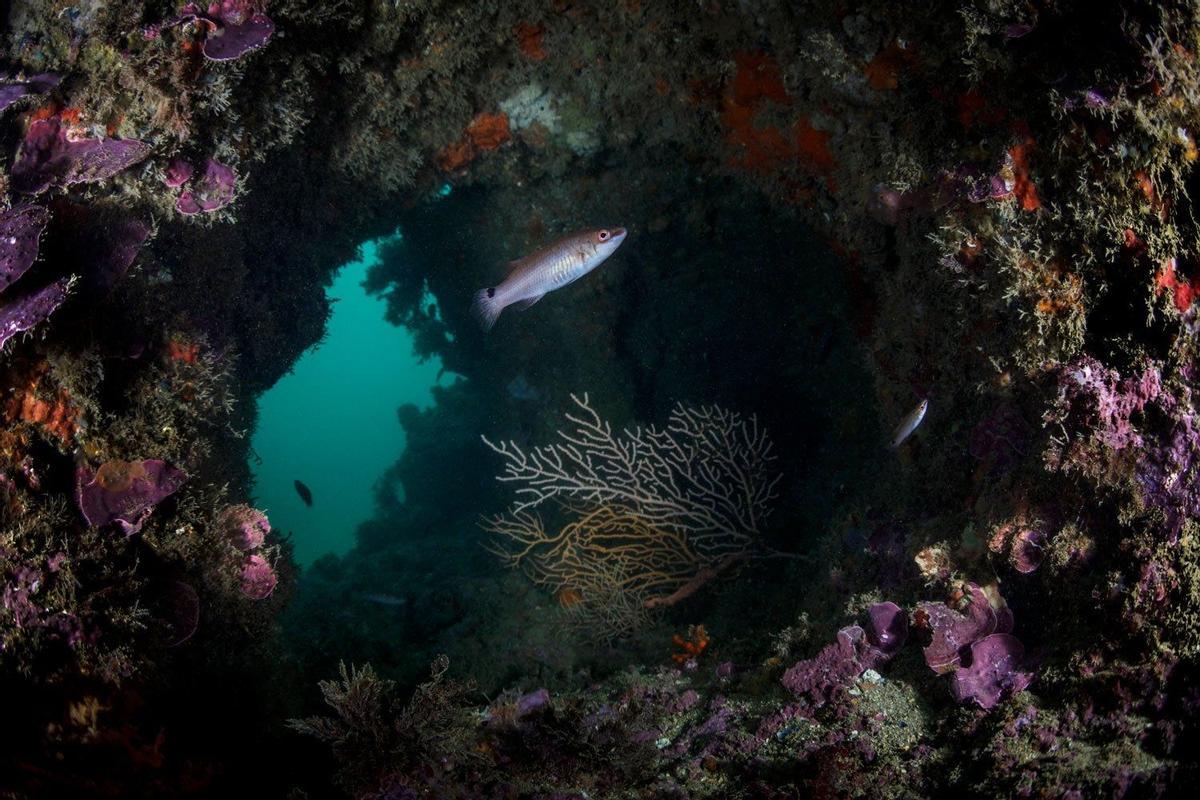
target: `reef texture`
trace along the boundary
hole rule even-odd
[[[0,48],[0,494],[0,793],[7,797],[178,795],[412,797],[1149,797],[1177,795],[1199,778],[1200,554],[1196,336],[1199,326],[1200,10],[1186,2],[960,0],[933,9],[883,2],[720,3],[223,0],[209,4],[27,1],[7,8]],[[391,235],[369,282],[418,347],[461,378],[437,389],[432,409],[401,408],[408,447],[380,484],[379,510],[347,557],[320,560],[297,579],[286,538],[251,507],[245,433],[254,425],[254,399],[323,334],[330,274],[365,240]],[[675,531],[663,583],[634,582],[665,549],[631,550],[599,587],[504,570],[476,519],[513,501],[495,475],[525,479],[478,438],[541,454],[556,441],[575,391],[619,433],[670,419],[671,409],[720,407],[771,432],[773,462],[744,503],[720,469],[706,471],[734,511],[716,546],[654,517],[660,492],[620,505],[620,475],[565,503],[565,518],[620,524],[636,544]],[[471,293],[498,280],[496,266],[567,232],[600,224],[626,225],[631,237],[602,270],[481,336],[468,315]],[[893,452],[888,433],[923,398],[931,402],[921,428]],[[671,598],[638,624],[606,622],[653,599]],[[579,608],[597,611],[577,638]]]

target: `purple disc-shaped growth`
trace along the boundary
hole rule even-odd
[[[150,155],[150,144],[134,139],[93,139],[71,140],[58,117],[33,121],[29,126],[11,170],[13,189],[28,194],[36,194],[53,185],[62,186],[106,180]]]
[[[1033,679],[1033,674],[1020,669],[1024,660],[1024,647],[1016,637],[1006,633],[994,633],[972,644],[970,652],[971,665],[959,669],[954,675],[953,693],[961,703],[971,699],[984,709],[994,708],[1003,696],[1017,693],[1025,689]]]
[[[170,161],[164,171],[163,180],[165,185],[171,188],[177,188],[185,184],[193,175],[195,170],[191,163],[182,158],[176,157]]]
[[[71,284],[71,278],[64,277],[42,288],[12,300],[3,302],[0,306],[0,348],[16,334],[30,330],[48,317],[62,304],[66,297]]]
[[[33,205],[24,205],[0,213],[0,291],[4,290],[24,274],[37,258],[41,234],[50,219],[50,214],[44,207]]]
[[[206,161],[204,174],[196,181],[192,189],[184,191],[177,200],[176,207],[181,214],[190,215],[218,210],[232,202],[236,195],[236,173],[232,168],[211,158]]]
[[[208,34],[203,46],[203,53],[209,59],[215,61],[227,61],[236,59],[249,52],[264,46],[274,33],[274,23],[265,14],[255,14],[240,24],[224,24]]]
[[[107,462],[95,471],[86,465],[77,469],[77,503],[88,524],[97,527],[116,523],[127,536],[137,533],[158,503],[175,492],[187,478],[185,473],[161,460],[151,459],[138,462]]]
[[[11,77],[0,77],[0,113],[25,96],[43,94],[56,86],[60,80],[60,76],[50,73],[42,73],[22,79]]]
[[[908,636],[908,620],[907,613],[895,603],[888,601],[872,605],[869,611],[869,625],[867,631],[869,642],[886,657],[890,657],[902,647]]]
[[[959,612],[943,603],[922,603],[919,608],[926,616],[932,635],[931,643],[923,650],[927,665],[937,673],[942,674],[952,671],[958,666],[967,648],[974,642],[996,631],[998,626],[997,615],[981,588],[973,584],[969,588],[970,602],[965,614]]]

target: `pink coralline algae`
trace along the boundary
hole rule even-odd
[[[886,602],[873,605],[869,612],[869,632],[856,625],[838,630],[836,643],[827,646],[814,657],[797,663],[785,672],[781,680],[783,686],[797,696],[807,696],[817,707],[826,704],[856,677],[866,670],[876,668],[887,662],[907,640],[908,628],[907,615],[894,603]]]
[[[1002,697],[1025,690],[1034,678],[1033,673],[1020,670],[1024,662],[1024,647],[1011,633],[1013,620],[1007,606],[997,609],[978,585],[968,584],[967,591],[969,599],[966,613],[961,613],[943,603],[921,603],[918,614],[932,633],[932,641],[924,650],[926,664],[937,674],[955,673],[952,688],[954,696],[961,702],[972,700],[985,709],[992,709]]]
[[[1197,449],[1200,445],[1200,431],[1197,427],[1190,389],[1183,388],[1179,395],[1163,393],[1157,404],[1159,433],[1155,436],[1145,435],[1146,447],[1134,470],[1144,503],[1163,512],[1169,541],[1175,542],[1188,518],[1200,518],[1200,459],[1197,455]]]
[[[44,590],[47,575],[34,566],[22,565],[10,571],[3,579],[3,591],[0,595],[0,604],[11,616],[12,621],[18,629],[28,630],[37,629],[46,631],[73,647],[85,641],[86,637],[79,620],[75,615],[68,612],[46,608],[39,596]],[[52,561],[46,565],[50,572],[57,572],[57,566]],[[0,650],[4,645],[0,641]]]
[[[170,188],[177,188],[188,182],[194,174],[194,167],[187,161],[181,158],[175,158],[170,161],[165,170],[163,179],[166,186]]]
[[[265,45],[273,35],[275,27],[272,20],[264,14],[255,10],[255,4],[247,0],[222,0],[211,3],[205,11],[194,3],[189,3],[181,8],[178,16],[146,31],[147,38],[156,38],[162,29],[195,22],[203,31],[205,36],[202,51],[205,57],[213,61],[227,61],[234,60]]]
[[[18,279],[32,266],[38,255],[40,238],[50,218],[49,212],[43,207],[34,205],[24,205],[0,212],[0,292],[5,289]]]
[[[1038,526],[1030,526],[1019,531],[1014,538],[1010,558],[1012,564],[1017,571],[1026,574],[1034,572],[1044,559],[1048,536],[1045,530]]]
[[[1165,534],[1169,541],[1176,541],[1187,519],[1200,516],[1200,459],[1196,456],[1200,443],[1190,388],[1165,388],[1158,366],[1146,366],[1139,375],[1122,380],[1117,372],[1085,357],[1060,373],[1059,399],[1048,421],[1061,423],[1076,440],[1062,452],[1050,452],[1050,463],[1097,476],[1130,463],[1144,506],[1161,511],[1165,518]],[[1133,458],[1113,459],[1112,454],[1133,453]]]
[[[516,702],[516,712],[518,718],[523,717],[547,706],[550,700],[548,689],[542,688],[532,692],[520,696]]]
[[[178,490],[187,478],[186,474],[161,460],[152,459],[132,462],[108,461],[95,471],[86,464],[78,468],[76,474],[76,497],[78,506],[89,525],[99,527],[115,523],[127,535],[137,534],[157,504]]]
[[[74,139],[68,135],[68,129],[57,116],[31,121],[11,171],[12,187],[18,191],[29,194],[40,193],[53,185],[62,186],[106,180],[142,160],[150,153],[150,145],[139,140],[94,138]]]
[[[995,632],[1010,632],[1012,627],[1012,616],[1005,608],[1001,613],[995,609],[982,589],[973,583],[967,586],[968,604],[964,614],[943,603],[927,602],[919,604],[918,611],[932,635],[931,643],[923,649],[926,664],[938,674],[946,674],[958,668],[970,645]]]
[[[5,302],[0,307],[0,348],[16,334],[30,330],[50,316],[65,300],[72,282],[70,278],[64,277],[39,289]]]
[[[222,511],[216,521],[217,528],[233,546],[244,552],[255,550],[262,546],[270,529],[270,523],[264,513],[250,506],[242,504],[229,507]]]
[[[243,566],[241,576],[241,593],[252,600],[261,600],[270,596],[277,585],[277,577],[271,565],[263,555],[253,554],[247,559]]]
[[[1024,647],[1017,638],[1007,633],[993,633],[971,644],[969,663],[956,671],[952,688],[955,698],[960,702],[973,701],[985,710],[993,709],[1003,697],[1018,693],[1028,687],[1033,678],[1033,673],[1022,671],[1019,667],[1024,663]]]
[[[1100,444],[1116,450],[1143,444],[1141,437],[1131,424],[1130,418],[1143,410],[1148,403],[1156,399],[1162,390],[1160,373],[1155,367],[1147,367],[1139,376],[1122,380],[1116,371],[1106,367],[1094,358],[1085,356],[1060,371],[1057,409],[1050,421],[1062,423],[1069,430],[1089,433]]]
[[[176,203],[177,210],[184,215],[190,215],[218,210],[232,202],[236,194],[236,174],[233,169],[213,159],[207,160],[204,173],[194,183],[192,187],[181,194]]]
[[[7,75],[0,76],[0,113],[26,96],[42,94],[54,88],[60,82],[60,76],[50,73],[42,73],[23,78]]]
[[[1055,527],[1047,520],[1056,516],[1049,509],[1038,509],[1036,513],[1021,514],[997,526],[988,543],[989,550],[998,555],[1007,555],[1008,562],[1018,573],[1027,574],[1036,571],[1043,561]]]

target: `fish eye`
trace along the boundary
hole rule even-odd
[[[610,236],[609,231],[605,230],[601,230],[598,235],[599,240],[603,242],[607,240]]]

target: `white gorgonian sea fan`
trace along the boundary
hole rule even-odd
[[[560,441],[525,451],[513,441],[494,443],[483,436],[484,444],[505,458],[505,470],[496,480],[515,485],[516,498],[508,513],[519,514],[553,500],[572,508],[603,505],[637,514],[652,528],[684,534],[692,550],[708,565],[727,558],[771,554],[761,535],[782,475],[773,471],[772,443],[754,415],[746,416],[715,406],[675,406],[665,427],[630,427],[617,433],[591,408],[586,394],[571,397],[580,411],[564,415],[574,428],[559,431]]]

